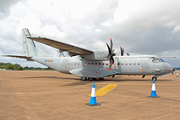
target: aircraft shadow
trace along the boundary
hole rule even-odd
[[[65,80],[70,80],[77,81],[72,83],[61,85],[58,86],[73,86],[86,85],[93,82],[93,81],[88,81],[90,80],[83,81],[79,79],[75,78],[64,77],[50,76],[37,76],[33,77],[24,77],[24,79],[34,79],[41,78],[39,79],[46,78],[60,80],[60,81]],[[100,80],[98,79],[94,80],[94,82],[102,83],[107,81],[108,82],[142,82],[153,81],[150,79],[145,79],[141,78],[137,79],[133,79],[127,78],[129,79],[119,78],[105,78],[104,80]],[[166,79],[164,80],[156,80],[159,81],[171,81],[173,80]],[[78,81],[80,82],[77,82]]]
[[[94,81],[115,81],[113,82],[117,81],[121,82],[126,81],[152,81],[152,79],[141,79],[143,78],[137,79],[123,79],[119,78],[121,79],[108,79],[100,80],[98,79]],[[168,78],[168,80],[166,79],[167,80],[156,80],[159,81],[171,81],[173,80],[169,80]]]
[[[58,80],[62,79],[66,79],[75,80],[80,80],[78,79],[70,78],[66,77],[62,77],[52,76],[46,76],[48,77],[44,76],[39,76],[35,77],[23,77],[25,78],[29,78],[33,79],[34,78],[45,78],[56,79],[60,79]]]
[[[118,82],[123,81],[152,81],[152,79],[138,78],[140,79],[133,79],[127,78],[129,79],[119,78],[106,78],[103,80],[96,79],[95,81],[101,82],[102,80],[102,82],[105,81],[120,81]],[[60,81],[60,79],[75,80],[80,80],[80,77],[79,79],[77,78],[72,78],[64,77],[50,76],[38,76],[34,77],[23,77],[26,78],[46,78],[55,79],[59,79]],[[159,81],[173,81],[169,79],[165,79],[163,80],[156,80]],[[81,82],[92,82],[88,80],[84,81],[81,80]]]

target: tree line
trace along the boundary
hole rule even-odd
[[[54,70],[50,68],[33,67],[29,67],[28,66],[24,67],[20,66],[22,65],[9,63],[4,63],[0,62],[0,69],[5,69],[18,70]]]

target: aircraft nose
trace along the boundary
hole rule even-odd
[[[174,71],[175,69],[176,68],[172,68],[174,67],[167,63],[164,63],[164,65],[166,73],[170,73]]]
[[[168,65],[168,69],[169,73],[175,71],[175,67],[174,69],[173,66],[172,67],[169,63]]]

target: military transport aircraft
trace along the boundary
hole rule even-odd
[[[158,80],[156,78],[170,73],[176,70],[172,67],[172,66],[156,56],[152,55],[125,56],[124,55],[124,48],[121,48],[121,56],[116,56],[113,49],[113,43],[111,38],[110,41],[110,46],[106,43],[108,50],[109,51],[93,51],[82,48],[72,45],[42,37],[31,37],[31,35],[28,29],[24,28],[23,30],[22,28],[23,43],[24,55],[26,56],[9,55],[5,55],[3,56],[9,57],[13,57],[26,59],[29,61],[36,61],[40,63],[56,70],[62,73],[69,74],[73,74],[73,75],[81,77],[81,80],[85,80],[104,79],[104,77],[108,77],[112,76],[113,77],[116,75],[142,75],[142,79],[143,78],[147,75],[153,75],[152,79]],[[42,52],[37,49],[34,43],[34,41],[36,41],[50,46],[59,49],[61,54],[63,55],[63,51],[64,51],[68,52],[70,56],[68,57],[53,57],[47,54]]]

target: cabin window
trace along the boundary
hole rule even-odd
[[[78,66],[80,66],[80,63],[78,63]]]
[[[104,65],[104,63],[101,64]]]
[[[138,62],[137,65],[140,65],[140,62]]]
[[[83,66],[83,62],[81,65]]]
[[[94,64],[97,65],[97,63]]]
[[[133,64],[134,65],[136,65],[135,61]]]
[[[76,66],[76,63],[73,64]]]
[[[95,63],[90,63],[93,65]]]
[[[119,65],[120,65],[119,61],[118,64]]]
[[[98,64],[101,65],[101,63]]]
[[[71,63],[71,66],[73,66],[73,63]]]
[[[105,64],[108,66],[108,63]]]
[[[125,64],[126,65],[128,65],[127,61]]]
[[[90,63],[87,64],[90,65]]]
[[[129,63],[129,65],[132,65],[132,63]]]
[[[124,63],[121,63],[121,65],[124,65]]]
[[[86,65],[87,65],[87,63],[83,64]]]
[[[70,64],[71,63],[68,63],[68,67]]]

